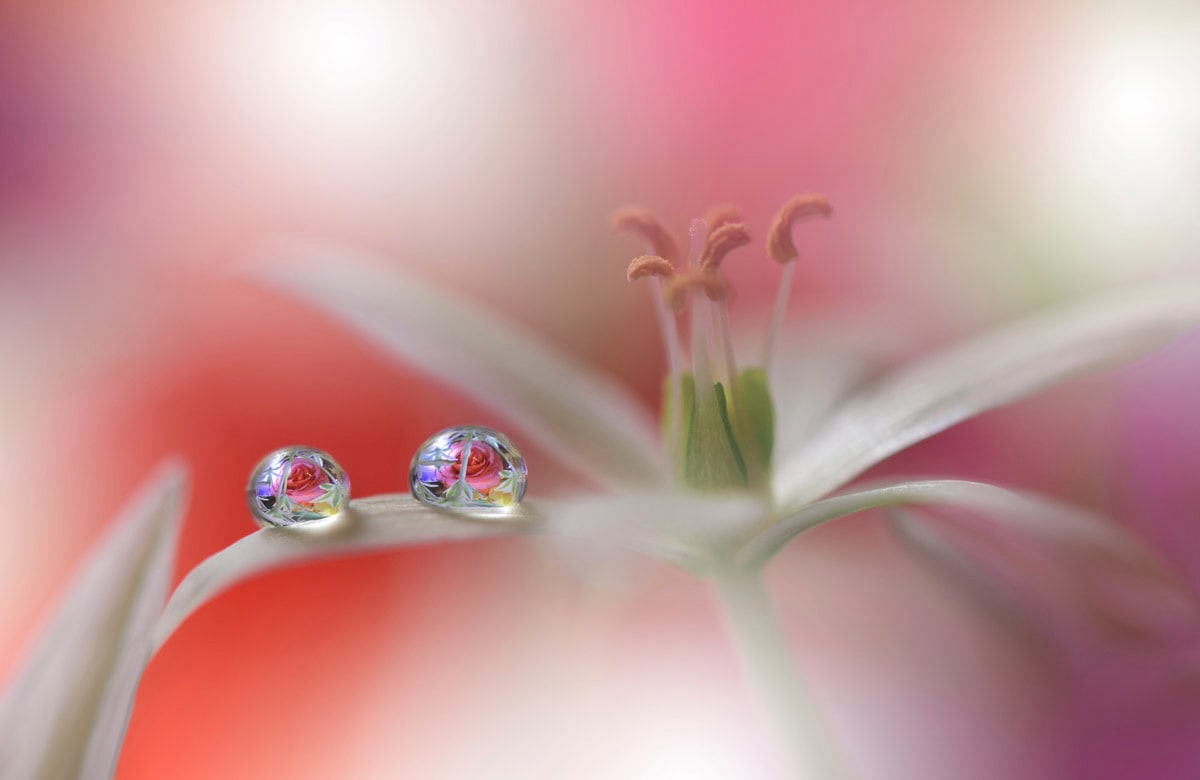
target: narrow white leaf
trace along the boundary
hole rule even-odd
[[[264,528],[238,541],[203,561],[186,576],[172,595],[153,632],[153,651],[157,650],[193,612],[223,592],[246,580],[277,569],[335,557],[444,542],[459,541],[533,531],[539,524],[535,502],[526,501],[509,511],[491,511],[455,512],[422,504],[407,494],[376,496],[352,501],[348,510],[323,522],[284,528]]]
[[[904,482],[861,490],[824,499],[780,519],[763,530],[739,552],[738,561],[753,566],[762,566],[794,537],[820,524],[870,509],[898,505],[942,505],[976,510],[1001,519],[1014,528],[1021,528],[1048,538],[1068,538],[1103,547],[1120,546],[1121,540],[1111,525],[1076,509],[1025,493],[1019,493],[985,483],[956,480],[926,480]]]
[[[87,561],[44,630],[20,674],[0,702],[0,776],[8,780],[109,777],[114,769],[140,676],[149,655],[150,631],[162,608],[171,585],[177,539],[183,515],[187,478],[185,467],[175,462],[162,466],[142,488]]]
[[[842,405],[804,448],[791,454],[782,453],[774,485],[776,503],[785,513],[823,496],[892,454],[983,411],[1023,398],[1064,380],[1113,365],[1147,353],[1200,322],[1200,284],[1185,280],[1094,299],[1020,321],[903,369]],[[777,406],[788,403],[788,399],[776,399]]]
[[[652,486],[666,481],[656,425],[648,411],[609,377],[595,372],[476,302],[394,268],[382,270],[382,259],[321,244],[286,244],[276,252],[283,261],[259,266],[252,270],[273,290],[283,290],[345,322],[405,362],[412,363],[488,407],[521,429],[521,433],[556,455],[562,464],[611,486]]]

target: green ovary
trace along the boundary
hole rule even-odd
[[[714,492],[736,490],[764,491],[768,489],[774,432],[774,410],[764,371],[758,368],[747,368],[739,374],[737,396],[719,382],[698,392],[692,374],[682,375],[681,393],[676,392],[674,379],[670,377],[664,382],[663,431],[674,466],[675,478],[694,489]],[[682,401],[678,436],[673,437],[673,413],[677,397]]]

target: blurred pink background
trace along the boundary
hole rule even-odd
[[[365,244],[500,311],[625,381],[653,406],[663,368],[648,300],[622,278],[634,246],[607,231],[607,214],[627,201],[647,204],[678,230],[713,203],[738,202],[759,237],[779,203],[796,192],[824,192],[836,219],[807,233],[789,324],[863,315],[894,328],[914,352],[1032,307],[1098,288],[1193,269],[1200,187],[1200,9],[1169,3],[861,3],[511,2],[54,2],[0,5],[0,476],[8,506],[0,524],[0,674],[6,679],[64,583],[124,499],[164,454],[183,453],[195,475],[178,574],[254,529],[241,492],[253,462],[276,446],[302,442],[330,450],[350,473],[356,497],[403,489],[409,455],[431,431],[490,414],[291,301],[249,285],[235,273],[274,234],[303,232]],[[738,668],[704,584],[664,565],[519,539],[368,556],[269,575],[227,594],[189,621],[148,669],[139,696],[118,778],[535,777],[774,777],[786,767]],[[783,555],[770,572],[802,668],[865,775],[880,778],[1197,776],[1200,693],[1192,687],[1120,683],[1133,664],[1083,663],[1118,655],[1104,643],[1046,658],[1016,628],[986,619],[901,548],[879,522],[865,517],[823,528]],[[1200,588],[1195,474],[1200,436],[1194,393],[1200,358],[1194,339],[1138,364],[985,416],[923,444],[879,472],[985,478],[1098,508],[1141,532]],[[779,273],[758,251],[732,261],[738,322],[761,324]],[[531,491],[553,494],[578,487],[562,468],[530,449]]]

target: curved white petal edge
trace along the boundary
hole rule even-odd
[[[1156,652],[1182,652],[1173,663],[1178,664],[1190,651],[1195,669],[1195,649],[1200,638],[1200,601],[1174,569],[1138,537],[1113,528],[1113,545],[1100,546],[1075,536],[1064,537],[1030,534],[1028,528],[1018,528],[1021,544],[1014,546],[1006,533],[1012,526],[1002,523],[949,522],[926,509],[891,507],[889,520],[898,537],[950,584],[955,591],[972,598],[1017,632],[1035,629],[1047,635],[1077,632],[1081,625],[1101,631],[1095,638],[1125,643],[1136,642]]]
[[[529,499],[508,510],[450,510],[421,503],[408,494],[389,494],[354,500],[347,511],[322,523],[259,530],[206,559],[189,573],[174,592],[153,632],[152,650],[157,651],[192,613],[225,591],[248,579],[274,570],[335,557],[445,542],[464,541],[516,534],[553,534],[641,552],[688,566],[702,564],[708,546],[743,536],[762,516],[762,503],[741,498],[719,499],[665,492],[622,496],[599,496],[561,501]],[[684,535],[663,517],[689,521]]]
[[[802,533],[826,522],[870,509],[901,505],[935,505],[975,510],[1011,528],[1049,539],[1066,539],[1097,548],[1120,552],[1133,549],[1128,534],[1110,522],[1089,512],[1025,492],[1017,492],[981,481],[935,480],[915,480],[865,488],[813,503],[767,527],[738,552],[737,559],[742,565],[763,566],[790,541]]]
[[[360,251],[312,241],[280,240],[270,253],[271,260],[246,269],[262,286],[286,292],[349,325],[399,358],[424,370],[496,412],[581,475],[613,487],[652,487],[664,483],[666,472],[655,422],[647,410],[613,379],[591,369],[478,303],[395,268],[396,262]]]
[[[169,462],[160,467],[147,481],[93,551],[41,633],[24,666],[0,702],[0,777],[10,780],[53,778],[101,778],[110,776],[115,767],[139,680],[150,653],[150,633],[169,592],[188,485],[187,469],[179,462]]]
[[[538,525],[539,514],[534,507],[534,502],[526,502],[506,511],[457,512],[420,503],[407,494],[395,494],[353,500],[347,511],[320,522],[283,528],[263,528],[216,553],[191,570],[174,592],[154,629],[152,647],[156,652],[188,616],[223,592],[248,579],[278,569],[334,557],[443,542],[458,541],[529,532]]]
[[[1090,299],[1010,324],[896,372],[873,387],[846,400],[801,450],[780,453],[774,488],[775,501],[784,513],[793,511],[839,487],[886,457],[979,413],[1028,396],[1057,383],[1141,356],[1200,324],[1200,282],[1184,279]],[[786,404],[788,399],[776,399],[776,405]]]

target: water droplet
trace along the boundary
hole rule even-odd
[[[409,480],[412,493],[418,500],[435,505],[455,507],[497,508],[513,506],[521,501],[526,490],[527,468],[524,458],[506,436],[492,429],[479,426],[460,426],[446,429],[429,438],[418,450],[412,461]]]
[[[266,456],[252,471],[247,488],[247,503],[257,523],[266,526],[289,526],[324,519],[345,510],[350,500],[350,481],[343,469],[328,453],[318,449],[302,446],[292,446],[279,449]]]

